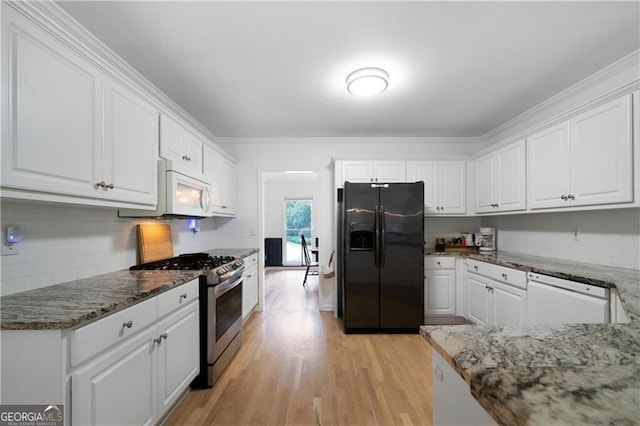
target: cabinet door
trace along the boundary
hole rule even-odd
[[[525,150],[525,140],[520,140],[496,152],[495,159],[495,173],[496,210],[501,211],[509,211],[524,210],[526,207],[526,189]]]
[[[473,273],[468,273],[468,284],[467,288],[468,294],[468,317],[477,324],[486,325],[490,323],[490,294],[487,288],[488,285],[487,280]]]
[[[373,162],[369,161],[342,161],[342,177],[344,181],[353,182],[368,182],[373,181],[374,173],[373,166]]]
[[[103,87],[104,116],[103,181],[114,188],[103,188],[103,198],[149,205],[157,205],[157,187],[158,177],[157,172],[158,140],[158,112],[149,104],[131,91],[105,77]]]
[[[568,201],[560,197],[570,194],[570,174],[569,139],[568,123],[566,122],[541,131],[527,138],[527,160],[528,204],[531,209],[538,209],[560,207],[569,207]]]
[[[243,299],[242,303],[243,315],[243,319],[249,316],[258,303],[258,271],[256,267],[246,269],[243,275]]]
[[[2,109],[2,186],[6,187],[97,198],[102,198],[102,190],[94,185],[99,182],[101,157],[100,100],[100,72],[53,38],[7,8],[3,8],[2,47],[5,56],[2,61],[2,91],[7,100]]]
[[[204,179],[210,184],[211,190],[211,202],[213,215],[228,216],[235,214],[235,209],[237,189],[236,190],[237,175],[237,168],[236,164],[224,156],[209,144],[205,144],[203,150],[203,161]]]
[[[160,156],[165,159],[170,160],[170,169],[177,171],[198,179],[202,179],[203,167],[202,157],[203,141],[192,132],[183,124],[168,116],[161,115]]]
[[[72,423],[86,425],[132,425],[153,424],[157,418],[157,369],[155,353],[156,347],[154,341],[157,328],[151,327],[90,364],[74,373],[71,380],[72,390]]]
[[[169,410],[199,372],[199,303],[195,301],[158,323],[158,338],[162,339],[157,348],[158,360],[159,418]]]
[[[572,205],[591,205],[629,202],[633,201],[633,165],[631,126],[631,95],[627,95],[584,113],[570,120],[571,187],[571,193],[575,198]]]
[[[492,153],[479,158],[475,160],[476,186],[476,212],[478,213],[495,211],[496,198],[494,192],[495,155]]]
[[[406,182],[406,161],[373,161],[373,177],[378,182]]]
[[[424,293],[425,297],[424,303],[425,315],[455,315],[455,271],[435,271],[427,270],[425,276],[425,289]]]
[[[439,179],[438,162],[434,161],[422,161],[418,162],[407,162],[407,178],[409,182],[424,181],[424,193],[425,213],[429,213],[432,214],[440,212],[439,208],[438,199]]]
[[[526,320],[526,291],[507,285],[495,282],[491,285],[493,289],[492,294],[494,300],[493,307],[493,319],[492,324],[501,325],[518,325],[525,324]]]
[[[466,163],[463,161],[454,161],[448,162],[439,162],[440,183],[439,204],[441,208],[440,214],[462,214],[466,213]]]
[[[223,180],[223,185],[221,189],[221,207],[225,215],[234,215],[236,211],[237,185],[237,166],[234,162],[224,156],[222,160]]]

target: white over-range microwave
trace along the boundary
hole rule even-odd
[[[211,187],[208,183],[167,168],[167,162],[159,159],[158,166],[159,181],[158,186],[158,204],[156,210],[121,209],[119,213],[119,217],[145,217],[168,218],[206,217],[211,216]]]

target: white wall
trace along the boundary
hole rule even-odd
[[[0,257],[0,269],[1,273],[0,294],[5,295],[128,268],[137,263],[137,237],[136,224],[143,223],[145,219],[118,219],[116,210],[81,207],[69,205],[42,204],[2,199],[0,224],[3,233],[8,225],[19,225],[22,229],[25,239],[18,245],[19,255]],[[228,241],[218,241],[215,237],[216,231],[227,219],[209,218],[200,221],[201,232],[194,234],[187,230],[186,220],[165,221],[171,225],[175,255],[228,246]]]
[[[552,213],[545,213],[499,216],[481,219],[483,226],[493,226],[497,228],[498,249],[539,256],[550,257],[624,268],[640,269],[640,209],[636,208],[629,209]],[[574,240],[573,233],[574,229],[579,229],[579,241]]]

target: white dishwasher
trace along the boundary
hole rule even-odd
[[[529,272],[527,290],[527,318],[529,324],[566,324],[589,323],[608,323],[610,318],[609,295],[609,289],[559,278]]]

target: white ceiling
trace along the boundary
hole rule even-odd
[[[218,137],[480,136],[640,47],[640,1],[496,2],[303,1],[299,2],[247,1],[63,1],[59,5]],[[377,98],[356,98],[344,90],[347,73],[364,66],[382,67],[390,73],[389,89]]]

